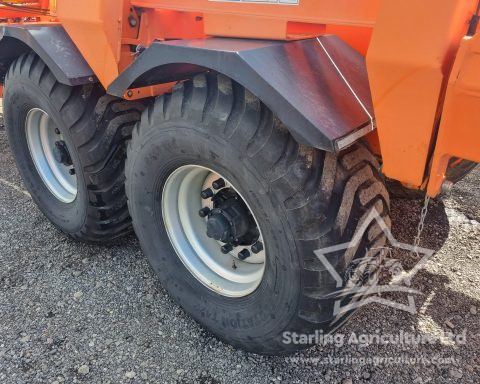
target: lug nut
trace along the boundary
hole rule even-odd
[[[59,129],[57,128],[55,128],[55,133],[58,135],[61,133]]]
[[[212,189],[209,188],[201,192],[201,195],[202,199],[206,199],[210,198],[214,196],[214,191],[213,193]]]
[[[223,254],[227,254],[231,252],[233,250],[233,246],[230,244],[226,244],[221,247],[221,250]]]
[[[240,252],[239,251],[238,258],[243,261],[244,260],[248,258],[249,256],[250,258],[250,252],[246,249],[245,249]]]
[[[224,179],[220,178],[212,183],[213,188],[217,190],[218,190],[225,187],[226,184],[225,183]]]
[[[263,244],[259,241],[256,242],[256,243],[252,245],[251,249],[254,254],[257,254],[264,250]]]
[[[76,172],[74,168],[73,168],[69,170],[69,174],[73,176],[74,174],[75,176]]]
[[[210,208],[206,207],[204,208],[202,208],[199,212],[200,217],[204,218],[207,217],[210,212]]]

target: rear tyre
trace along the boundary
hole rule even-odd
[[[283,332],[314,333],[316,329],[329,332],[338,327],[350,313],[333,317],[334,299],[325,296],[335,291],[335,281],[314,253],[316,249],[349,242],[374,207],[389,225],[389,198],[378,171],[379,165],[365,146],[357,145],[338,156],[298,144],[283,125],[265,105],[241,86],[222,76],[207,74],[176,86],[172,94],[161,96],[142,116],[141,121],[134,130],[128,150],[126,170],[129,205],[134,227],[144,251],[164,286],[183,308],[210,331],[225,341],[246,350],[264,354],[289,354],[309,346],[287,342]],[[216,201],[208,191],[201,197],[202,188],[209,187],[212,174],[223,179],[230,191],[247,206],[261,234],[265,252],[264,258],[254,260],[249,264],[262,265],[260,281],[237,294],[228,291],[229,283],[241,280],[236,274],[246,271],[243,276],[251,282],[254,278],[247,274],[256,266],[246,265],[237,254],[228,253],[223,261],[217,257],[221,245],[212,229],[222,228],[217,234],[236,232],[237,228],[217,223],[231,219],[231,212],[225,213],[225,218],[198,218],[199,210]],[[333,254],[331,262],[342,276],[350,278],[351,262],[365,257],[365,249],[385,244],[385,236],[379,226],[372,223],[357,248]],[[218,266],[231,266],[231,275]],[[251,244],[244,240],[242,247],[251,250]],[[212,273],[201,275],[208,267]],[[223,212],[232,208],[221,206]]]
[[[129,232],[131,228],[124,187],[124,161],[126,154],[125,141],[131,137],[131,130],[140,117],[143,106],[107,96],[100,85],[94,85],[71,87],[58,83],[49,69],[34,53],[20,56],[11,66],[6,76],[4,94],[4,110],[5,124],[12,152],[27,189],[42,212],[56,227],[76,239],[88,242],[101,242],[110,241]]]

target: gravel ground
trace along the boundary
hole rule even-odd
[[[440,340],[432,345],[407,346],[369,344],[317,346],[292,358],[266,357],[246,353],[219,342],[176,306],[156,279],[133,236],[109,247],[89,246],[73,242],[53,228],[37,209],[24,189],[8,149],[4,129],[0,129],[0,383],[264,383],[275,382],[298,383],[419,383],[480,383],[480,287],[480,198],[478,169],[456,187],[451,196],[443,202],[434,202],[428,214],[422,245],[438,251],[413,281],[413,286],[424,294],[416,299],[418,314],[413,314],[375,304],[361,308],[341,331],[345,335],[412,333],[416,335],[430,335]],[[421,203],[395,199],[393,203],[393,234],[400,241],[411,242],[414,236]],[[426,362],[413,364],[349,362],[349,358],[374,357],[423,357]],[[450,331],[466,335],[466,343],[453,343],[441,337]],[[397,251],[394,256],[409,265],[409,257]],[[325,362],[324,357],[345,359]]]

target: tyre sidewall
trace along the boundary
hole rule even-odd
[[[55,106],[51,100],[38,85],[28,79],[12,77],[5,88],[4,103],[4,110],[5,124],[11,149],[19,170],[27,189],[40,209],[58,228],[67,233],[74,234],[82,228],[86,219],[88,196],[81,163],[69,130],[65,124],[61,113]],[[71,203],[64,203],[57,199],[46,186],[38,172],[30,154],[26,136],[25,123],[28,112],[34,108],[39,108],[46,112],[54,122],[62,134],[70,153],[77,176],[77,198]]]
[[[199,130],[185,122],[172,124],[167,123],[155,128],[136,145],[140,145],[142,156],[135,156],[139,151],[129,151],[132,156],[128,161],[132,165],[127,167],[127,192],[135,229],[146,254],[165,287],[184,309],[205,326],[227,342],[249,349],[269,353],[268,347],[281,343],[282,333],[296,316],[301,288],[301,273],[293,235],[286,219],[283,205],[271,191],[267,190],[266,183],[256,169],[232,143]],[[191,164],[199,165],[214,170],[227,178],[246,199],[257,219],[265,240],[267,252],[267,263],[263,281],[256,291],[243,298],[228,298],[220,295],[207,288],[194,277],[185,267],[172,246],[163,224],[161,203],[163,187],[169,175],[181,166]],[[135,222],[141,216],[142,226],[138,227]],[[284,344],[279,350],[287,349]]]

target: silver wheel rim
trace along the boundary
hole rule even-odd
[[[251,250],[251,246],[244,245],[236,247],[226,255],[220,250],[222,243],[207,236],[206,231],[206,219],[199,216],[199,209],[213,205],[212,199],[201,199],[201,192],[210,186],[213,181],[222,178],[226,183],[225,188],[229,188],[236,192],[247,206],[254,219],[260,235],[258,240],[264,244],[262,233],[256,217],[245,199],[231,183],[223,176],[205,167],[194,165],[187,165],[179,168],[170,175],[165,184],[162,195],[162,204],[163,218],[166,230],[172,244],[179,258],[192,275],[205,286],[221,295],[235,298],[247,296],[256,290],[262,281],[265,269],[266,253],[265,249],[255,254],[243,261],[238,258],[238,252],[246,248]]]
[[[73,166],[64,165],[56,160],[54,154],[55,143],[59,141],[64,141],[63,136],[59,133],[58,129],[53,121],[46,112],[38,108],[34,108],[28,112],[25,124],[26,136],[29,150],[36,168],[43,182],[54,196],[59,200],[65,203],[70,203],[74,201],[77,195],[77,176],[72,172]]]

